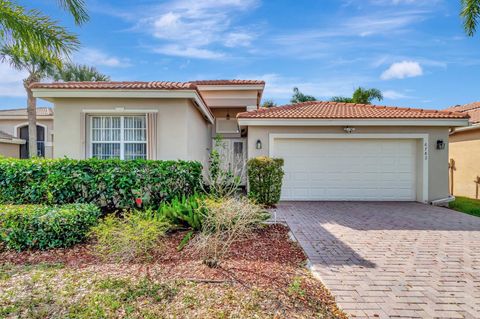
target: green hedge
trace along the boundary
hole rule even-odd
[[[281,193],[282,181],[284,175],[283,166],[284,163],[283,159],[264,157],[258,157],[249,160],[247,164],[247,168],[249,187],[249,197],[259,204],[271,206],[279,202]]]
[[[105,211],[111,211],[119,209],[127,209],[136,207],[135,199],[141,198],[144,206],[158,208],[162,202],[171,200],[176,197],[187,196],[192,194],[200,187],[202,167],[199,162],[134,160],[130,161],[89,159],[85,160],[57,159],[53,160],[43,159],[20,160],[16,159],[0,159],[0,203],[7,204],[57,204],[80,203],[94,203]]]
[[[4,243],[7,248],[16,250],[35,249],[39,249],[43,250],[61,247],[68,247],[81,242],[85,239],[91,227],[97,224],[98,219],[100,215],[100,211],[95,205],[87,204],[72,204],[60,206],[28,205],[4,205],[0,206],[0,241]]]

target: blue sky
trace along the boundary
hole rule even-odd
[[[75,62],[88,64],[111,76],[113,80],[162,80],[179,81],[234,78],[263,79],[267,84],[264,96],[280,104],[288,102],[293,87],[298,86],[302,92],[324,99],[339,95],[350,95],[357,86],[374,87],[383,91],[385,98],[380,104],[437,109],[480,100],[480,35],[470,38],[464,34],[459,16],[460,0],[218,0],[137,1],[119,0],[87,0],[92,20],[82,27],[75,26],[67,14],[56,7],[56,2],[51,0],[19,1],[21,4],[37,8],[56,19],[80,36],[83,48],[72,57]],[[2,64],[0,68],[0,108],[25,107],[25,100],[21,80],[24,75]],[[48,105],[47,101],[39,101],[39,105]]]

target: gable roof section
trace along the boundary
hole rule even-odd
[[[203,80],[191,81],[189,82],[198,85],[265,85],[265,81],[261,80],[242,80],[235,79],[231,80]]]
[[[19,109],[10,109],[0,110],[0,119],[3,117],[26,117],[28,116],[27,112],[27,108],[21,108]],[[44,116],[47,117],[53,116],[53,110],[52,108],[44,107],[40,107],[36,109],[37,116],[42,117]]]
[[[450,111],[464,113],[469,115],[470,117],[470,122],[475,124],[476,123],[480,123],[480,102],[474,102],[467,104],[463,105],[459,105],[452,107],[446,109],[445,111]]]
[[[239,118],[262,119],[464,119],[469,118],[467,114],[456,112],[418,109],[360,104],[316,101],[317,102],[306,102],[265,109],[256,110],[240,113],[236,116]]]
[[[15,144],[24,144],[25,142],[25,140],[14,137],[14,136],[3,131],[0,131],[0,143]]]

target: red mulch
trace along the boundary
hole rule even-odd
[[[26,264],[53,263],[60,263],[70,268],[99,267],[99,270],[117,272],[121,270],[144,272],[152,276],[165,276],[171,279],[193,278],[197,279],[234,280],[239,282],[263,286],[279,285],[284,286],[289,284],[306,258],[301,248],[288,240],[288,228],[282,225],[269,225],[257,230],[246,240],[233,245],[230,253],[217,269],[211,269],[202,264],[197,257],[191,254],[188,250],[178,252],[177,247],[186,232],[175,232],[164,239],[165,248],[159,256],[153,256],[152,262],[146,263],[121,264],[105,263],[92,252],[92,244],[84,244],[65,249],[57,249],[46,251],[30,251],[20,252],[8,251],[0,252],[0,263],[8,263],[20,265]]]

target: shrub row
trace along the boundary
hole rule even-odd
[[[284,160],[279,158],[257,157],[258,158],[253,158],[248,161],[247,165],[249,188],[249,198],[253,199],[256,203],[268,206],[271,206],[279,202],[281,193],[282,181],[284,174],[283,168]]]
[[[87,204],[72,204],[60,206],[28,205],[4,205],[0,206],[0,240],[7,248],[16,250],[35,249],[40,249],[42,250],[61,247],[68,247],[81,242],[85,239],[91,227],[96,224],[100,215],[100,211],[95,205]]]
[[[159,207],[162,202],[178,197],[191,195],[200,187],[202,166],[199,162],[177,161],[163,161],[135,160],[131,161],[90,159],[86,160],[56,159],[52,160],[44,159],[21,160],[15,159],[0,159],[0,203],[7,204],[57,204],[80,203],[94,203],[105,211],[135,208],[135,199],[141,198],[143,205],[155,209]]]

